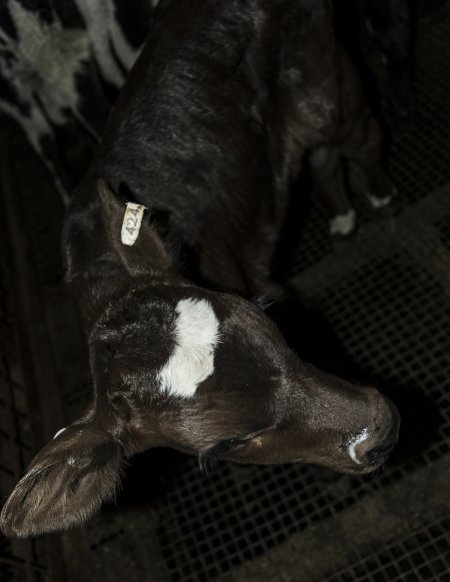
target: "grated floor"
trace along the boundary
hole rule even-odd
[[[449,579],[450,540],[449,536],[450,526],[450,513],[436,516],[432,524],[416,528],[412,532],[389,544],[384,544],[380,550],[362,558],[356,565],[334,573],[330,577],[322,578],[323,582],[332,582],[336,580],[342,580],[342,582],[384,582],[388,580],[403,580],[409,582],[439,580]]]

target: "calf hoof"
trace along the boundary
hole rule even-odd
[[[329,228],[330,236],[334,238],[345,238],[349,236],[355,232],[356,226],[356,213],[354,209],[350,208],[346,213],[337,215],[329,221]]]
[[[391,192],[388,194],[381,196],[369,193],[368,192],[367,197],[372,208],[376,210],[380,210],[385,209],[391,206],[392,202],[396,199],[398,192],[397,188],[393,186]]]

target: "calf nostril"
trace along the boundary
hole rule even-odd
[[[367,465],[379,465],[385,462],[397,443],[400,423],[400,417],[397,409],[393,403],[386,399],[382,399],[383,406],[380,406],[376,421],[378,428],[373,432],[371,437],[361,444],[359,451],[359,458],[361,463]]]
[[[395,447],[397,441],[396,440],[389,440],[389,442],[385,442],[378,445],[372,448],[368,451],[366,453],[364,461],[370,464],[381,462],[387,459],[390,454]]]

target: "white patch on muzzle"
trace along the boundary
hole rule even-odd
[[[361,462],[357,459],[355,450],[358,445],[366,440],[369,436],[369,432],[367,428],[364,428],[361,433],[360,433],[355,437],[349,441],[348,446],[348,451],[349,455],[353,461],[357,464],[361,464]]]
[[[177,316],[175,327],[175,337],[176,345],[174,351],[165,365],[158,374],[161,389],[183,397],[189,397],[194,395],[198,385],[211,375],[214,370],[214,353],[219,337],[219,322],[210,303],[203,299],[188,298],[179,301],[176,308]]]

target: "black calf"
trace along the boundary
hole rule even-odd
[[[77,191],[67,215],[64,242],[68,281],[78,301],[89,345],[95,398],[85,416],[60,433],[39,453],[3,508],[1,526],[5,534],[23,536],[65,528],[83,521],[114,493],[125,458],[153,446],[169,446],[204,458],[214,456],[245,463],[311,462],[352,473],[369,473],[383,463],[396,440],[399,421],[395,407],[374,388],[356,386],[307,365],[291,352],[270,318],[247,298],[270,288],[270,260],[286,208],[289,186],[307,149],[338,147],[365,171],[371,194],[384,198],[389,181],[382,172],[376,145],[379,139],[358,91],[351,68],[334,42],[330,2],[320,0],[198,0],[194,2],[164,1],[157,9],[150,37],[115,107],[94,164]]]

